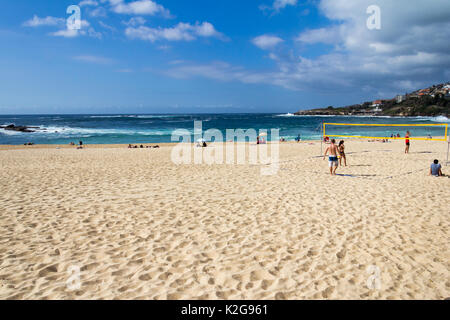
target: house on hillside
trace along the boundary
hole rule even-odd
[[[383,111],[382,110],[378,105],[377,108],[376,106],[373,110],[372,108],[372,112],[378,113]]]
[[[382,105],[383,103],[383,101],[381,100],[376,100],[372,103],[372,107],[378,107]]]

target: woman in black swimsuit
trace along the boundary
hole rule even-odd
[[[340,164],[342,167],[342,159],[344,159],[344,163],[346,167],[347,165],[345,151],[344,141],[342,139],[339,144],[338,149],[340,153]]]

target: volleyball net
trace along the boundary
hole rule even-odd
[[[406,140],[406,139],[413,140],[442,141],[448,141],[448,123],[444,124],[366,124],[344,123],[323,123],[323,138],[350,138],[373,139]],[[407,131],[410,131],[409,138],[406,138]]]

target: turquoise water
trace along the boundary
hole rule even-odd
[[[44,129],[34,133],[24,133],[7,131],[0,129],[0,144],[23,144],[29,142],[37,144],[66,144],[82,140],[85,144],[117,144],[140,143],[162,143],[171,142],[172,132],[177,129],[185,129],[194,134],[194,121],[202,121],[203,130],[207,130],[212,128],[221,130],[225,138],[226,129],[254,129],[258,131],[262,129],[280,129],[280,136],[288,140],[293,140],[300,134],[303,140],[320,139],[321,135],[320,127],[323,122],[340,123],[358,123],[365,124],[369,123],[388,124],[427,124],[450,123],[449,119],[445,117],[360,117],[334,116],[330,117],[314,116],[296,116],[289,114],[211,114],[141,115],[132,114],[128,115],[7,115],[0,116],[0,125],[6,125],[10,124],[32,126],[38,126]],[[403,137],[407,129],[411,131],[412,136],[444,136],[444,127],[356,127],[345,126],[327,128],[327,134],[357,135],[383,137],[399,133]]]

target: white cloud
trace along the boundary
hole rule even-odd
[[[341,37],[340,32],[341,34],[341,27],[330,27],[328,28],[323,28],[308,30],[301,33],[296,39],[297,41],[302,42],[308,44],[320,43],[331,44],[336,44],[340,41]]]
[[[95,9],[89,10],[87,11],[89,15],[89,16],[94,17],[106,17],[107,15],[107,10],[103,7],[96,7]]]
[[[90,27],[87,32],[88,36],[92,37],[93,38],[102,39],[103,35],[101,32],[97,32],[94,28]]]
[[[220,32],[216,31],[213,25],[208,22],[204,22],[202,23],[197,23],[194,25],[187,23],[179,23],[175,26],[171,28],[150,28],[145,26],[133,27],[128,27],[125,31],[126,36],[132,39],[139,39],[154,42],[159,40],[176,41],[191,41],[196,39],[199,37],[214,37],[222,39],[226,39]]]
[[[125,21],[122,22],[122,23],[128,26],[134,26],[143,25],[147,22],[146,21],[144,18],[140,17],[133,17],[129,19],[131,20]]]
[[[167,51],[167,50],[171,49],[171,46],[165,45],[161,45],[156,48],[163,51]]]
[[[366,23],[369,16],[366,12],[367,7],[373,4],[373,0],[321,0],[319,4],[320,13],[331,22],[329,27],[306,30],[300,33],[295,39],[295,43],[303,44],[300,48],[296,47],[268,55],[277,66],[273,70],[265,72],[244,69],[227,64],[188,64],[181,66],[173,66],[168,75],[175,77],[187,78],[193,76],[229,81],[268,83],[293,90],[304,90],[310,92],[322,92],[327,91],[351,97],[363,90],[366,95],[382,98],[388,98],[412,89],[447,81],[450,74],[450,53],[448,49],[450,24],[450,0],[416,0],[413,5],[408,0],[378,0],[377,5],[381,7],[382,30],[368,30]],[[306,57],[302,55],[302,51],[309,46],[323,43],[330,46],[322,55]]]
[[[280,38],[275,36],[267,35],[262,35],[252,39],[252,43],[256,46],[260,48],[265,50],[274,48],[276,46],[282,42],[284,40]]]
[[[44,18],[40,18],[36,15],[34,15],[33,18],[23,23],[23,26],[29,27],[50,26],[56,26],[61,25],[65,23],[65,19],[61,18],[54,17],[48,16]]]
[[[322,0],[319,5],[322,14],[335,23],[332,27],[304,31],[295,39],[305,44],[323,43],[334,45],[334,49],[328,54],[309,60],[304,59],[300,62],[284,60],[284,64],[288,67],[292,75],[314,74],[318,72],[323,75],[321,82],[326,82],[326,78],[342,79],[342,83],[346,83],[350,86],[363,83],[374,88],[386,86],[396,89],[403,83],[413,83],[425,85],[444,80],[443,70],[447,70],[450,66],[450,56],[448,50],[448,43],[450,38],[445,30],[450,30],[450,2],[445,0],[437,0],[433,1],[419,0],[415,1],[413,6],[406,0],[378,0],[377,4],[381,10],[381,30],[368,30],[366,23],[369,16],[365,11],[374,2],[370,0]]]
[[[72,38],[79,36],[80,33],[79,30],[65,29],[63,29],[58,31],[50,33],[50,35],[59,37]]]
[[[102,21],[99,21],[99,25],[105,29],[109,30],[111,32],[115,32],[117,31],[116,28],[111,26],[107,24]]]
[[[179,79],[186,79],[192,77],[203,77],[212,79],[216,80],[227,81],[234,80],[238,79],[240,73],[245,73],[244,69],[236,67],[234,67],[227,63],[219,61],[208,64],[186,64],[182,61],[177,61],[171,65],[177,65],[175,67],[163,72],[168,76]]]
[[[260,10],[272,10],[276,12],[278,12],[282,9],[286,8],[288,6],[293,6],[297,5],[298,0],[274,0],[274,1],[271,6],[263,5],[259,6]]]
[[[161,5],[153,1],[149,0],[139,0],[130,2],[126,2],[123,0],[108,0],[112,8],[115,13],[123,14],[146,15],[155,15],[159,14],[165,17],[171,17],[170,11],[166,9]]]
[[[273,4],[273,8],[276,10],[284,9],[285,7],[290,5],[293,6],[297,4],[297,0],[275,0]]]
[[[81,7],[88,6],[98,6],[99,3],[97,1],[93,0],[85,0],[81,1],[78,5]]]
[[[33,18],[23,23],[23,26],[29,27],[50,26],[56,26],[64,28],[50,33],[48,34],[56,37],[73,38],[77,37],[81,35],[86,35],[93,38],[102,39],[102,33],[98,32],[92,27],[88,21],[84,20],[81,21],[81,30],[71,30],[66,27],[66,20],[62,18],[53,17],[49,16],[45,18],[40,18],[37,16],[35,14]]]
[[[174,64],[172,62],[173,67],[162,71],[162,74],[177,79],[187,79],[195,77],[205,78],[223,82],[238,81],[247,84],[256,84],[260,83],[271,84],[276,84],[275,74],[271,72],[254,72],[238,66],[232,66],[232,65],[222,61],[216,61],[209,63],[198,64],[180,61],[182,62]]]
[[[96,64],[106,65],[114,63],[114,60],[112,59],[99,56],[89,55],[79,55],[81,56],[77,56],[73,57],[73,59],[78,61]]]
[[[87,35],[87,36],[99,39],[103,38],[102,37],[102,33],[98,32],[92,27],[91,27],[89,22],[85,20],[81,20],[81,29],[77,30],[67,29],[67,28],[59,30],[55,32],[50,33],[50,35],[58,37],[71,38],[75,38],[75,37]]]

